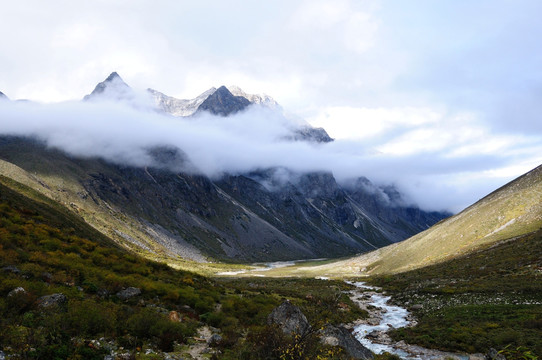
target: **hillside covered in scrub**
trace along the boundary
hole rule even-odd
[[[175,270],[163,264],[147,260],[124,250],[67,211],[35,193],[36,201],[24,196],[11,188],[31,190],[2,177],[0,188],[0,350],[16,359],[103,359],[107,354],[139,359],[162,359],[166,353],[182,356],[196,346],[202,330],[210,331],[215,340],[207,349],[225,359],[258,359],[269,352],[276,358],[293,346],[301,347],[304,353],[313,355],[342,352],[319,342],[316,333],[300,342],[267,324],[267,318],[273,309],[286,299],[299,306],[315,329],[326,324],[336,324],[361,318],[365,314],[341,291],[350,287],[342,282],[330,283],[312,279],[299,280],[291,279],[267,281],[253,281],[213,280],[190,272]],[[274,339],[270,344],[262,339]]]

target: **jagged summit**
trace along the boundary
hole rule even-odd
[[[198,112],[205,111],[215,115],[226,116],[236,113],[245,109],[251,104],[251,101],[242,96],[234,96],[227,87],[221,86],[212,94],[207,97],[198,108]]]
[[[213,87],[193,99],[179,99],[164,94],[153,89],[147,89],[153,98],[157,107],[163,111],[174,116],[189,116],[195,113],[202,102],[217,90],[217,89]]]
[[[90,100],[98,98],[108,98],[116,100],[131,98],[133,97],[133,92],[131,88],[124,82],[117,72],[112,72],[105,80],[97,84],[95,88],[91,94],[85,96],[83,100]]]
[[[106,78],[105,82],[110,82],[116,80],[114,79],[119,79],[124,82],[118,73],[114,71]]]

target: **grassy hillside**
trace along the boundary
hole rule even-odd
[[[542,228],[542,165],[533,170],[492,193],[458,214],[440,222],[427,230],[400,243],[391,245],[357,257],[318,266],[306,267],[301,266],[291,269],[280,269],[283,275],[287,273],[310,276],[318,274],[335,277],[393,274],[447,261],[495,243],[527,234]]]
[[[353,320],[365,315],[340,291],[349,287],[341,282],[333,283],[310,279],[303,280],[285,279],[272,282],[252,281],[216,281],[190,272],[175,270],[164,264],[147,260],[120,247],[65,209],[32,190],[4,178],[9,187],[0,182],[0,349],[18,359],[102,359],[113,351],[128,353],[135,359],[164,359],[163,350],[183,357],[195,341],[196,330],[203,326],[211,326],[219,329],[222,338],[211,351],[220,350],[224,359],[258,359],[264,352],[273,354],[272,358],[279,358],[298,341],[282,335],[266,324],[266,316],[286,297],[302,309],[314,326]],[[312,357],[334,350],[315,341],[303,342],[303,354]],[[41,305],[44,296],[61,293],[66,299],[48,307]],[[142,293],[123,300],[119,292],[128,287],[138,288]],[[172,321],[168,317],[174,311],[181,316],[182,322]],[[339,301],[348,305],[347,309],[339,310]],[[274,338],[274,343],[263,343],[261,339]],[[150,357],[143,354],[150,349],[156,354]],[[32,194],[29,198],[20,192]]]

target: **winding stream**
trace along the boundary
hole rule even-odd
[[[352,300],[357,303],[360,307],[368,311],[370,315],[369,319],[354,325],[353,332],[354,336],[366,347],[375,353],[380,354],[384,352],[395,354],[403,359],[410,360],[424,360],[449,358],[456,359],[465,360],[469,359],[469,355],[450,353],[420,347],[407,344],[403,341],[394,343],[387,333],[391,328],[400,328],[410,325],[409,313],[405,308],[387,304],[391,297],[383,295],[377,292],[377,288],[369,286],[362,282],[346,282],[363,291],[352,291]]]
[[[367,285],[363,282],[345,282],[358,288],[351,292],[351,298],[361,308],[369,312],[369,318],[356,322],[353,327],[353,334],[359,342],[374,353],[379,354],[386,352],[397,355],[402,359],[409,360],[425,360],[446,359],[469,360],[469,354],[449,353],[408,344],[403,341],[397,342],[393,341],[388,334],[389,330],[413,325],[413,319],[407,309],[387,303],[392,297],[381,294],[378,288]],[[235,276],[241,274],[253,273],[252,276],[266,276],[262,274],[254,274],[254,272],[264,272],[276,268],[291,266],[297,263],[311,260],[302,260],[300,261],[287,261],[252,264],[257,268],[219,273],[217,275]],[[316,279],[328,280],[327,277],[320,276]]]

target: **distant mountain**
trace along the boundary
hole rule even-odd
[[[381,196],[387,191],[389,195],[394,189],[382,189],[363,178],[345,186],[338,184],[332,174],[323,172],[293,173],[289,169],[270,168],[243,174],[225,174],[222,178],[213,180],[197,174],[198,164],[191,164],[181,149],[164,147],[149,148],[148,155],[155,160],[153,167],[143,168],[115,165],[101,159],[73,157],[33,139],[0,136],[0,173],[36,189],[82,216],[90,225],[134,251],[155,259],[172,259],[179,258],[204,261],[207,257],[224,260],[249,261],[265,261],[344,256],[371,250],[402,240],[427,228],[450,214],[426,212],[398,201],[400,194]],[[252,106],[275,106],[270,111],[282,111],[271,97],[246,94],[236,87],[233,92],[224,86],[208,91],[192,100],[179,100],[149,89],[157,102],[157,110],[173,115],[208,112],[218,116],[228,116]],[[112,100],[132,100],[133,90],[114,72],[85,97],[85,101]],[[290,140],[323,143],[333,141],[323,129],[292,122]],[[189,174],[181,172],[187,168],[194,170]]]
[[[153,89],[147,89],[155,101],[157,107],[165,112],[175,116],[188,116],[193,115],[204,101],[217,92],[217,88],[213,87],[193,99],[178,99],[164,94]],[[270,96],[263,94],[248,94],[236,86],[232,86],[226,87],[222,86],[220,92],[204,106],[201,110],[207,110],[212,113],[212,103],[220,100],[220,98],[224,98],[225,103],[237,102],[237,112],[251,104],[255,104],[272,109],[280,109],[280,105]],[[237,96],[249,100],[250,104],[246,103],[243,99],[238,99]],[[223,112],[229,112],[224,106]],[[220,108],[215,106],[216,109]],[[229,91],[229,94],[225,91]]]
[[[357,257],[321,267],[317,270],[323,274],[386,274],[402,272],[448,261],[507,242],[522,238],[526,235],[542,229],[542,165],[500,188],[459,213],[406,240]]]
[[[4,99],[8,99],[8,98],[4,93],[0,92],[0,100]]]
[[[97,84],[94,90],[90,94],[85,96],[84,101],[100,99],[119,100],[132,99],[134,96],[133,90],[124,82],[117,72],[112,72],[104,81]]]

